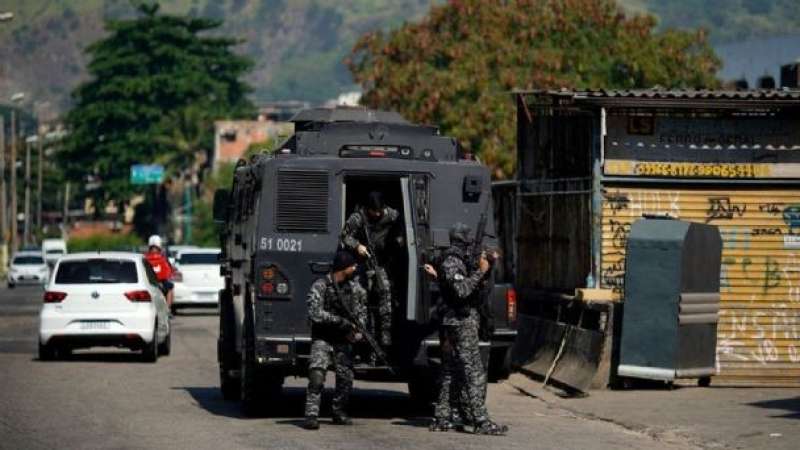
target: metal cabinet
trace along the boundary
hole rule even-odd
[[[633,223],[627,244],[622,327],[621,331],[619,376],[669,381],[679,378],[700,378],[705,381],[715,373],[716,331],[719,313],[720,264],[722,247],[720,235],[716,226],[688,222],[666,218],[645,218]]]

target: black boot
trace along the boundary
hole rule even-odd
[[[446,432],[452,430],[454,427],[453,423],[450,420],[441,418],[434,418],[428,429],[433,432]]]
[[[345,414],[343,413],[339,413],[341,414],[334,414],[333,418],[332,423],[336,425],[352,425],[353,423],[352,419]]]
[[[310,417],[306,417],[303,424],[303,428],[304,428],[308,430],[317,430],[319,429],[319,425],[318,418],[315,416],[308,416]]]
[[[506,425],[502,425],[495,423],[490,420],[486,420],[475,425],[473,432],[474,434],[491,435],[505,435],[509,429]]]

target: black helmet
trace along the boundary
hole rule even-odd
[[[368,193],[366,205],[367,209],[375,211],[383,211],[384,205],[383,196],[381,192],[377,191],[372,191]]]
[[[356,263],[356,260],[354,256],[350,251],[346,250],[340,249],[335,254],[333,261],[333,272],[340,271],[349,267]]]
[[[449,233],[449,237],[452,244],[467,244],[471,242],[469,236],[471,232],[471,228],[467,225],[458,221],[457,223],[452,226]]]

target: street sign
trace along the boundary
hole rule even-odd
[[[150,165],[138,164],[131,166],[131,174],[130,179],[131,183],[136,185],[147,184],[158,184],[162,182],[164,178],[164,169],[162,165],[154,164]]]

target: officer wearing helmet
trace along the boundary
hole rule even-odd
[[[388,257],[390,240],[389,236],[391,229],[400,217],[398,211],[386,205],[380,192],[373,191],[368,194],[365,206],[358,206],[354,212],[349,216],[343,227],[340,238],[342,248],[350,250],[362,258],[374,256],[377,262],[374,272],[367,274],[367,289],[373,298],[377,297],[377,306],[371,309],[369,320],[372,330],[378,337],[382,346],[387,347],[391,345],[392,303],[391,283],[384,267],[388,262]],[[375,255],[370,255],[367,246],[367,242],[371,243]]]
[[[148,250],[144,256],[147,261],[150,265],[155,273],[156,277],[161,285],[162,292],[165,294],[168,307],[172,310],[173,297],[173,289],[174,285],[170,280],[174,271],[168,260],[162,251],[163,247],[161,236],[156,235],[151,235],[148,240]]]
[[[318,418],[326,371],[328,367],[333,366],[335,375],[335,390],[332,407],[333,411],[333,423],[337,425],[351,425],[353,421],[347,416],[346,408],[353,383],[353,353],[352,344],[363,339],[353,323],[347,318],[348,314],[342,304],[346,304],[348,308],[359,322],[363,323],[366,318],[366,292],[354,278],[357,266],[354,256],[348,250],[338,250],[335,255],[331,272],[326,277],[316,280],[312,285],[307,297],[308,315],[311,325],[311,337],[312,341],[309,362],[309,381],[306,393],[304,428],[314,430],[319,428]]]
[[[443,253],[438,270],[428,263],[424,267],[427,273],[438,279],[443,300],[440,336],[442,343],[442,364],[431,431],[447,431],[455,427],[453,406],[462,409],[464,419],[470,422],[475,434],[501,435],[507,433],[507,427],[491,421],[485,405],[486,371],[479,351],[479,331],[480,321],[477,307],[483,299],[484,290],[491,266],[487,255],[483,252],[476,264],[469,264],[470,227],[462,223],[456,223],[449,232],[451,246]],[[497,254],[493,253],[492,257],[496,258]]]

